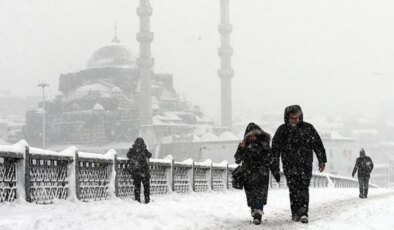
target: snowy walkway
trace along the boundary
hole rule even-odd
[[[262,225],[256,226],[252,224],[249,210],[246,204],[244,191],[235,191],[200,193],[181,195],[175,194],[164,196],[153,197],[153,202],[148,205],[143,205],[130,200],[115,199],[106,201],[85,203],[81,202],[58,201],[51,205],[38,205],[25,203],[21,204],[0,204],[0,230],[14,230],[35,229],[46,230],[59,229],[108,230],[169,229],[173,230],[180,229],[317,229],[321,230],[328,229],[394,229],[394,191],[383,189],[371,189],[369,198],[365,200],[358,199],[358,189],[311,189],[310,223],[306,225],[299,223],[291,222],[290,215],[288,193],[286,189],[274,189],[269,192],[269,204],[265,207]]]

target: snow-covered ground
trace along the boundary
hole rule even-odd
[[[311,189],[310,221],[307,225],[290,221],[290,215],[288,193],[287,189],[275,189],[269,191],[268,204],[264,209],[265,213],[262,225],[256,226],[251,223],[250,211],[246,204],[246,199],[243,191],[236,191],[195,193],[182,195],[174,194],[153,197],[153,201],[148,205],[140,204],[129,199],[125,200],[114,198],[110,200],[86,203],[82,202],[58,201],[51,205],[39,205],[26,203],[6,204],[0,204],[0,230],[11,230],[38,229],[42,230],[63,229],[110,230],[165,229],[280,229],[355,229],[359,230],[366,229],[394,229],[394,190],[380,189],[370,189],[369,199],[358,199],[358,189],[333,189]]]

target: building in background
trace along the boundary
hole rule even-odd
[[[382,187],[388,187],[389,183],[389,164],[385,164],[381,163],[377,164],[375,162],[374,167],[374,168],[371,174],[370,183],[372,183]]]
[[[54,99],[46,102],[46,129],[48,146],[61,145],[74,145],[78,144],[102,146],[112,142],[125,142],[130,143],[139,135],[140,122],[141,96],[139,68],[136,63],[136,58],[132,50],[120,42],[116,35],[111,43],[100,48],[94,52],[88,61],[85,69],[78,72],[74,72],[61,75],[59,81],[59,90],[61,94]],[[153,129],[158,139],[169,136],[176,136],[188,139],[198,125],[213,124],[205,118],[198,106],[194,106],[178,94],[173,87],[173,77],[169,74],[154,73],[151,82],[152,98],[152,121]],[[31,110],[26,113],[26,124],[23,130],[24,138],[33,145],[39,145],[42,140],[42,106],[40,102],[38,109]]]
[[[388,163],[388,186],[386,187],[393,188],[394,188],[394,157],[390,159]]]
[[[20,97],[12,95],[9,90],[0,90],[0,140],[6,144],[9,143],[14,143],[20,140],[23,136],[22,132],[22,128],[25,123],[25,117],[26,111],[35,107],[41,98],[38,96]]]

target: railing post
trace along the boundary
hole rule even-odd
[[[171,159],[170,173],[169,180],[169,190],[172,192],[176,191],[175,190],[175,182],[174,177],[175,179],[175,174],[174,159]]]
[[[80,181],[79,182],[80,171],[80,162],[78,152],[77,150],[75,153],[75,188],[76,196],[78,200],[81,200]]]
[[[209,190],[213,191],[214,187],[213,189],[213,169],[212,162],[211,162],[209,167],[208,180]]]
[[[25,171],[24,176],[25,194],[25,198],[27,202],[31,202],[30,187],[30,166],[31,168],[30,161],[30,157],[29,148],[27,145],[25,148],[25,159],[24,157],[25,165],[24,169]]]
[[[119,168],[117,158],[117,154],[115,154],[114,157],[114,161],[113,165],[114,169],[113,171],[115,172],[115,196],[117,197],[119,193],[119,183],[118,170]]]
[[[116,168],[117,154],[114,150],[110,150],[113,154],[113,163],[107,168],[108,174],[109,185],[108,186],[109,197],[116,197],[117,193],[117,187],[116,172]]]
[[[73,153],[73,160],[70,162],[68,162],[67,169],[67,178],[69,182],[68,193],[68,200],[73,201],[77,199],[76,194],[76,179],[75,175],[76,165],[76,151],[74,148]]]
[[[192,164],[191,175],[192,191],[195,192],[195,161],[193,160]]]
[[[25,158],[24,160],[27,150],[28,146],[25,146],[25,153],[23,154],[24,156],[23,158],[16,161],[15,174],[16,172],[16,190],[15,199],[26,201],[25,184]]]
[[[228,190],[229,190],[228,181],[229,183],[229,177],[228,173],[229,175],[229,170],[228,163],[226,164],[225,175],[225,189]]]

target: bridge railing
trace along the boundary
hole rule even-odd
[[[106,199],[108,196],[110,188],[110,181],[112,176],[114,176],[112,171],[115,159],[112,157],[106,155],[91,153],[80,152],[76,151],[75,154],[75,167],[76,189],[76,195],[77,199],[84,201],[95,200],[99,200]]]
[[[24,162],[26,201],[30,202],[43,203],[51,202],[54,199],[67,199],[69,192],[69,183],[68,166],[73,161],[73,157],[61,154],[57,152],[35,148],[29,148],[27,145],[25,149]]]
[[[56,199],[63,199],[87,201],[93,201],[106,199],[110,197],[129,198],[134,198],[134,189],[133,180],[129,170],[130,166],[127,158],[117,157],[115,150],[110,150],[106,154],[88,153],[80,151],[75,147],[71,147],[61,152],[52,151],[31,147],[23,140],[14,145],[6,146],[0,146],[0,202],[12,202],[16,199],[20,199],[41,204],[51,203]],[[219,164],[213,163],[209,160],[202,162],[196,162],[190,159],[182,162],[176,162],[170,157],[163,159],[151,159],[149,165],[151,174],[150,183],[151,195],[162,195],[174,192],[181,193],[233,190],[231,173],[237,165],[229,165],[225,161]],[[320,188],[332,187],[343,188],[358,187],[358,181],[352,178],[338,176],[327,174],[321,174],[313,173],[310,186]],[[286,179],[281,171],[281,181],[278,185],[271,176],[270,183],[270,189],[286,188]]]
[[[16,199],[17,195],[17,176],[18,162],[24,157],[23,155],[24,149],[16,148],[2,148],[0,151],[0,202],[12,202]]]

